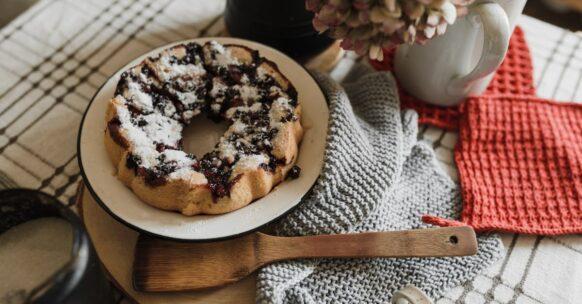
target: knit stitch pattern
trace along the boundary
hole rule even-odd
[[[458,187],[440,168],[431,148],[417,140],[417,114],[410,110],[401,113],[395,81],[389,73],[372,71],[362,66],[356,66],[347,78],[343,88],[325,76],[315,75],[329,101],[330,117],[324,165],[319,179],[297,208],[274,225],[275,234],[286,236],[400,230],[429,227],[420,220],[423,214],[434,214],[441,217],[456,218],[460,216],[461,203]],[[259,271],[257,283],[257,303],[387,303],[394,292],[408,284],[414,284],[434,299],[449,289],[470,279],[498,258],[502,251],[502,245],[496,234],[479,235],[479,252],[476,256],[447,258],[365,259],[321,259],[286,261],[267,266]]]
[[[530,52],[523,31],[520,27],[516,27],[509,44],[509,49],[503,62],[497,70],[494,77],[483,95],[504,94],[513,94],[534,96],[536,95],[533,78],[533,67]],[[402,104],[404,108],[410,108],[416,110],[419,114],[419,122],[448,130],[456,130],[458,125],[460,113],[459,108],[455,106],[447,107],[442,107],[426,103],[409,94],[401,88],[399,92]],[[377,70],[381,70],[392,71],[395,48],[390,50],[386,50],[384,54],[385,60],[381,62],[377,61],[370,61],[371,65]]]
[[[480,231],[498,231],[550,235],[573,233],[582,233],[582,108],[581,104],[554,102],[530,96],[501,95],[470,98],[462,107],[464,114],[461,120],[459,142],[454,153],[463,191],[464,205],[461,221]],[[432,217],[425,217],[428,222],[447,226],[456,223]]]

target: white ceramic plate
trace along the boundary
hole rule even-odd
[[[274,49],[258,43],[234,38],[211,38],[207,37],[178,42],[158,48],[132,61],[110,78],[96,93],[86,111],[80,126],[78,144],[79,164],[85,183],[97,202],[117,220],[139,231],[160,237],[191,241],[213,240],[231,237],[255,230],[283,215],[299,203],[301,199],[316,181],[322,167],[328,120],[328,110],[325,98],[317,83],[303,67],[284,54]],[[271,193],[243,208],[223,215],[203,215],[188,217],[178,213],[160,210],[145,204],[138,198],[114,176],[115,169],[108,157],[103,141],[105,126],[105,115],[107,102],[113,95],[121,72],[142,61],[145,57],[157,54],[162,50],[176,44],[193,41],[202,44],[209,40],[216,40],[221,43],[230,43],[244,45],[259,51],[261,55],[276,63],[283,74],[291,80],[298,92],[298,99],[303,107],[302,123],[305,129],[305,134],[299,152],[297,164],[303,169],[299,178],[285,181],[275,188]],[[212,135],[210,130],[207,138],[200,138],[203,141],[221,134]],[[186,135],[185,142],[193,140]]]

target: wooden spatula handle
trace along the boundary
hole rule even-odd
[[[429,257],[471,255],[477,252],[477,244],[474,231],[468,227],[452,227],[403,231],[300,237],[279,237],[258,233],[253,233],[237,238],[214,242],[198,243],[179,243],[140,235],[136,248],[133,277],[134,287],[142,291],[180,291],[201,289],[224,285],[239,280],[260,267],[275,261],[300,258],[329,257],[343,258],[348,257]]]
[[[474,230],[469,227],[448,227],[444,228],[436,228],[400,231],[333,235],[326,235],[302,237],[276,237],[261,234],[260,243],[266,245],[270,250],[264,252],[260,260],[268,262],[279,260],[299,258],[322,257],[424,257],[456,256],[472,255],[477,252],[477,243]],[[267,244],[272,241],[275,244]]]

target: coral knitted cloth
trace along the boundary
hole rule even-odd
[[[484,95],[499,94],[506,94],[506,93],[535,96],[535,91],[533,79],[533,68],[530,53],[522,30],[517,26],[510,40],[508,52],[505,59],[497,71]],[[442,107],[428,104],[410,95],[401,88],[399,94],[403,108],[410,108],[416,110],[419,115],[419,122],[425,124],[431,125],[448,130],[455,130],[457,127],[460,113],[458,107]],[[384,70],[393,71],[393,65],[394,49],[385,52],[384,56],[388,59],[381,62],[377,61],[370,61],[370,64],[377,70]]]
[[[582,105],[557,103],[535,97],[535,89],[533,83],[533,68],[528,48],[522,30],[518,27],[512,36],[507,56],[494,77],[486,92],[480,97],[470,97],[459,107],[440,107],[427,104],[417,99],[400,89],[399,93],[404,107],[412,108],[419,112],[419,122],[450,130],[459,129],[460,136],[455,151],[455,160],[458,167],[463,199],[463,209],[460,222],[429,216],[422,217],[425,222],[443,226],[469,225],[478,231],[500,231],[551,235],[573,233],[582,233]],[[385,54],[388,60],[384,62],[370,62],[378,70],[392,70],[393,51]]]
[[[560,103],[525,95],[506,95],[471,97],[461,107],[460,133],[455,155],[462,187],[463,200],[462,223],[470,225],[478,231],[502,231],[522,233],[551,235],[573,233],[582,233],[582,104]],[[425,215],[425,222],[446,226],[462,224]]]

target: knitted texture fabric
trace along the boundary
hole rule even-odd
[[[504,94],[510,94],[527,95],[536,96],[533,78],[533,67],[530,52],[525,39],[523,31],[517,26],[510,40],[509,49],[503,62],[497,70],[494,77],[483,95]],[[401,100],[403,107],[416,110],[419,114],[419,123],[432,125],[447,130],[453,130],[457,129],[460,114],[458,107],[442,107],[426,103],[409,94],[402,89],[399,90]],[[377,61],[370,61],[370,63],[375,69],[393,71],[393,61],[395,49],[385,51],[384,57],[388,59],[381,62]]]
[[[462,223],[470,225],[479,231],[499,231],[551,235],[574,233],[582,233],[582,104],[559,103],[529,96],[499,95],[470,98],[462,107],[463,114],[460,124],[459,142],[456,147],[455,158],[463,191]],[[457,225],[458,223],[433,217],[424,217],[427,222],[442,225]]]
[[[318,181],[296,209],[276,223],[273,228],[276,234],[288,236],[413,229],[427,227],[421,220],[421,215],[429,213],[443,217],[456,218],[460,216],[460,193],[456,184],[440,169],[432,149],[425,144],[417,141],[417,114],[411,110],[401,113],[395,82],[389,73],[372,71],[364,66],[356,66],[347,78],[343,88],[325,76],[315,75],[329,101],[330,117],[324,165]],[[435,299],[447,290],[470,279],[501,256],[502,245],[497,235],[487,234],[478,237],[479,250],[476,256],[447,258],[365,259],[321,259],[286,261],[267,266],[259,271],[257,282],[257,303],[387,303],[394,292],[408,284],[413,284]]]

